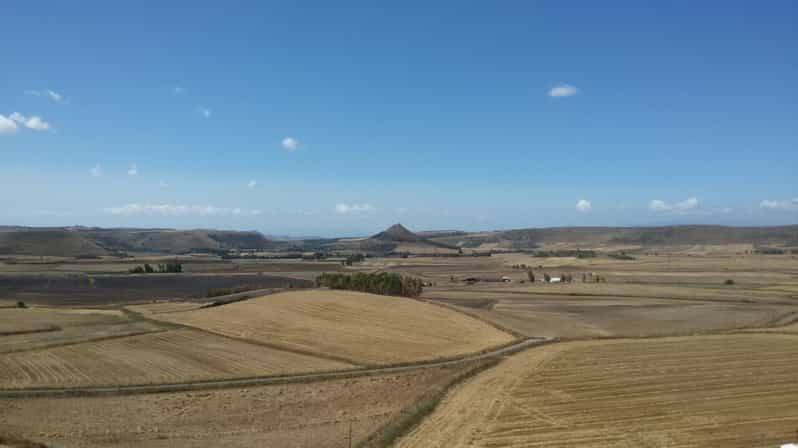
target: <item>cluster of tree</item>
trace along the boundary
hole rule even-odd
[[[768,255],[781,255],[785,253],[786,252],[782,249],[769,247],[759,247],[753,252],[757,254]]]
[[[334,289],[350,290],[384,295],[413,297],[417,297],[423,292],[423,284],[422,280],[412,277],[391,273],[382,272],[380,273],[358,273],[352,274],[330,273],[325,273],[317,277],[316,282],[318,286],[324,286]]]
[[[515,269],[519,269],[524,270],[528,268],[529,267],[525,264],[516,264],[511,266],[513,267],[511,268]]]
[[[346,266],[352,266],[354,263],[359,262],[363,262],[366,258],[364,254],[353,254],[348,256],[347,256],[344,262],[342,263]]]
[[[629,255],[622,251],[618,253],[612,253],[606,254],[609,256],[608,257],[621,260],[635,260],[635,257]]]
[[[179,273],[183,272],[181,263],[177,261],[170,261],[163,264],[157,264],[157,268],[153,268],[150,264],[146,263],[142,266],[137,266],[129,270],[130,273],[138,274],[141,273]]]
[[[603,282],[606,283],[606,278],[598,275],[588,274],[583,273],[582,276],[582,282],[585,283],[599,283]]]
[[[539,257],[568,257],[587,258],[591,258],[596,257],[596,252],[592,250],[585,250],[578,249],[574,250],[567,250],[545,251],[535,251],[532,256]]]

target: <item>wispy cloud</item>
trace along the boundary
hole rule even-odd
[[[53,101],[57,103],[64,103],[65,99],[63,95],[59,93],[52,90],[26,90],[24,93],[27,95],[42,97],[48,98]]]
[[[281,144],[283,148],[289,151],[294,151],[298,149],[299,147],[299,141],[294,138],[290,137],[287,137],[282,140]]]
[[[187,89],[184,88],[179,86],[177,86],[173,88],[173,94],[176,95],[183,95],[187,93]]]
[[[127,171],[127,174],[130,176],[136,176],[138,175],[138,171],[137,166],[136,164],[132,164]]]
[[[16,133],[18,129],[17,123],[9,117],[0,114],[0,135],[5,134],[7,135]]]
[[[45,131],[50,129],[50,124],[41,119],[39,116],[35,116],[27,117],[17,112],[14,112],[7,118],[26,128],[37,131]]]
[[[159,186],[162,188],[165,188],[169,186],[168,182],[165,180],[161,179],[159,182]]]
[[[200,107],[199,106],[198,111],[204,118],[208,119],[210,118],[212,114],[212,110],[210,108],[204,107]]]
[[[698,207],[700,201],[695,197],[691,197],[683,201],[676,203],[668,203],[664,201],[656,199],[651,201],[649,204],[649,210],[656,212],[670,212],[684,214]]]
[[[184,205],[162,204],[145,204],[131,203],[122,206],[105,208],[104,211],[110,214],[120,216],[172,216],[176,217],[189,216],[200,216],[204,217],[219,216],[256,216],[262,214],[261,210],[220,207],[209,205]]]
[[[249,188],[253,188],[257,185],[257,181],[253,180],[250,180],[247,184],[247,185]]]
[[[70,211],[64,211],[42,210],[34,210],[33,213],[34,215],[42,217],[60,217],[71,216],[74,214]]]
[[[770,210],[791,211],[798,210],[798,198],[794,198],[790,200],[762,200],[759,207]]]
[[[96,164],[94,167],[89,170],[90,175],[93,177],[97,177],[101,176],[102,172],[102,170],[100,164]]]
[[[586,213],[591,211],[592,209],[592,203],[589,201],[584,199],[580,199],[576,204],[576,209],[580,212]]]
[[[361,213],[366,212],[371,212],[376,211],[376,208],[369,204],[368,203],[356,204],[339,203],[335,205],[335,212],[339,214]]]
[[[548,95],[555,98],[568,97],[573,96],[579,93],[579,89],[574,86],[566,84],[560,84],[553,87],[548,91]]]

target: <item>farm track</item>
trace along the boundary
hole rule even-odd
[[[694,302],[708,302],[723,303],[746,304],[754,303],[752,299],[742,298],[721,299],[709,298],[664,297],[663,296],[630,294],[610,294],[588,293],[577,292],[573,293],[534,291],[481,290],[477,291],[473,291],[466,289],[457,289],[450,292],[471,292],[514,295],[527,296],[558,296],[567,297],[616,298],[642,299],[661,300],[668,300]],[[757,302],[757,304],[771,306],[790,306],[798,304],[798,296],[791,296],[788,301],[779,301]],[[428,300],[434,300],[439,299],[436,297],[429,297]]]
[[[206,380],[189,382],[140,385],[52,388],[36,388],[4,389],[0,390],[0,398],[62,397],[71,396],[107,396],[173,392],[195,391],[291,383],[298,383],[407,372],[421,369],[450,366],[512,354],[534,346],[554,342],[550,339],[529,338],[501,347],[479,353],[441,360],[401,365],[350,369],[326,372],[303,374],[278,375],[216,380]]]

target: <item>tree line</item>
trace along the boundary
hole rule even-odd
[[[411,297],[416,297],[420,296],[423,290],[423,283],[420,279],[393,273],[382,272],[380,273],[356,273],[352,274],[332,273],[325,273],[317,277],[316,282],[318,286],[324,286],[334,289],[350,290],[385,295]]]
[[[147,263],[141,266],[137,266],[129,270],[130,273],[138,274],[141,273],[179,273],[183,272],[182,269],[182,264],[176,261],[170,261],[164,264],[157,264],[157,270],[151,265]]]

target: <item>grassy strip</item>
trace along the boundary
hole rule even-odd
[[[6,446],[14,448],[49,448],[45,444],[21,438],[7,434],[0,434],[0,446]]]
[[[63,330],[61,327],[54,325],[49,325],[48,327],[28,330],[0,331],[0,336],[10,336],[30,334],[37,333],[59,331]]]
[[[402,436],[407,434],[433,412],[441,401],[454,386],[479,373],[498,364],[501,360],[499,357],[482,361],[451,379],[450,381],[443,385],[426,392],[422,397],[412,404],[399,412],[397,416],[369,436],[357,445],[358,448],[385,448],[389,447]]]

